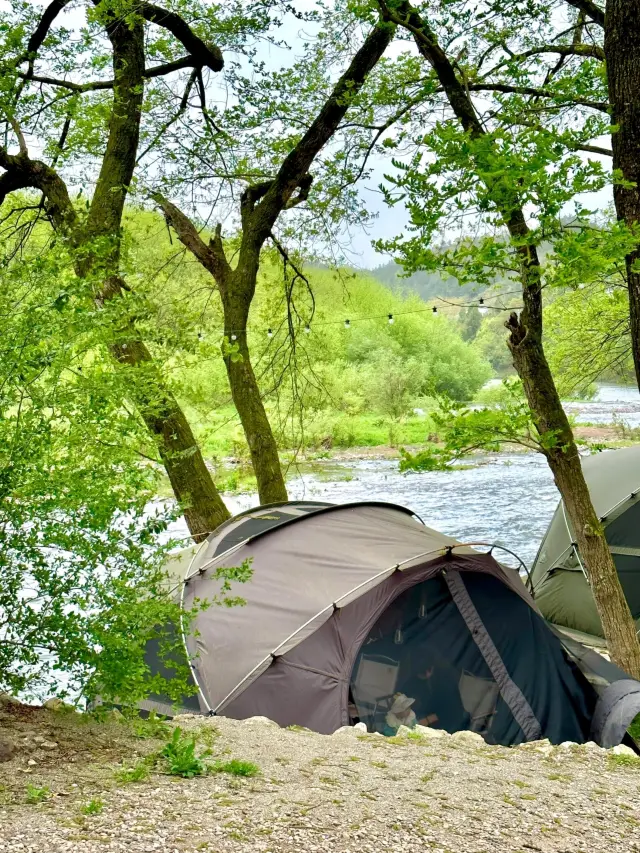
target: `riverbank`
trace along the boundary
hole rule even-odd
[[[17,743],[13,757],[2,765],[0,796],[0,851],[15,853],[147,853],[153,851],[231,853],[307,853],[379,853],[390,849],[399,853],[485,853],[490,850],[499,853],[635,853],[640,850],[640,806],[634,792],[639,781],[640,761],[617,747],[618,754],[593,745],[554,747],[544,742],[514,748],[490,747],[471,733],[387,739],[350,729],[326,737],[301,729],[282,729],[260,718],[243,722],[224,719],[187,718],[176,721],[189,736],[196,736],[196,752],[208,767],[206,775],[187,778],[171,774],[170,763],[161,756],[174,727],[112,721],[100,723],[78,714],[14,706],[0,710],[0,735]]]

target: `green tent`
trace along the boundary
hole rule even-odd
[[[631,612],[640,630],[640,447],[629,447],[621,450],[602,452],[583,459],[583,469],[595,509],[604,525],[606,535]],[[595,645],[602,642],[603,630],[588,582],[589,569],[578,551],[563,502],[560,501],[534,562],[532,570],[532,584],[536,603],[547,620],[564,629],[570,629],[580,640],[587,640],[583,635],[593,639]]]

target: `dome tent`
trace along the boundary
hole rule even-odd
[[[631,613],[640,629],[640,447],[631,447],[619,450],[603,452],[586,457],[582,461],[583,471],[595,509],[604,527],[605,533]],[[560,501],[540,547],[532,568],[532,581],[535,600],[541,612],[552,623],[575,632],[592,645],[604,645],[602,626],[588,581],[588,570],[575,544],[571,526],[562,501]]]
[[[185,643],[199,693],[200,711],[241,719],[264,715],[284,726],[298,724],[325,734],[362,719],[370,730],[382,731],[399,692],[411,699],[417,718],[450,731],[470,729],[481,733],[488,742],[511,744],[547,737],[553,742],[595,740],[609,747],[620,742],[630,719],[640,710],[640,686],[595,654],[583,661],[578,643],[571,652],[545,623],[516,572],[501,565],[493,558],[428,528],[407,509],[382,502],[335,505],[299,502],[257,508],[227,521],[205,541],[190,561],[180,593],[186,611],[198,600],[212,599],[220,589],[215,570],[252,560],[253,578],[239,590],[246,603],[233,608],[213,607],[200,612]],[[609,702],[611,681],[627,685]]]

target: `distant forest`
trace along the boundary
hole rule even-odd
[[[453,276],[445,278],[438,272],[417,271],[409,276],[405,276],[401,265],[392,260],[387,263],[367,271],[372,276],[396,292],[403,294],[416,293],[424,300],[428,301],[438,297],[452,298],[471,295],[484,289],[483,287],[471,285],[460,286],[457,279]]]

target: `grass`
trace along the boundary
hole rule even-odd
[[[226,762],[217,761],[211,767],[212,771],[218,773],[225,773],[237,777],[243,777],[247,778],[257,776],[260,771],[259,767],[255,764],[251,762],[234,759]]]
[[[150,772],[147,760],[142,759],[130,768],[123,768],[115,772],[116,781],[122,784],[126,784],[144,782],[149,778]]]
[[[607,762],[609,769],[628,768],[632,768],[640,770],[640,757],[625,754],[619,755],[611,754],[607,756]]]

